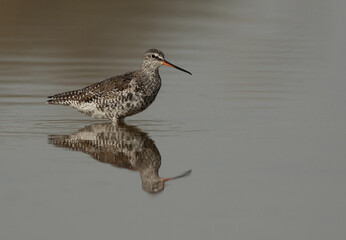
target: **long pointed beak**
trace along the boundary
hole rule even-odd
[[[191,169],[177,176],[168,178],[161,178],[162,181],[165,182],[167,181],[176,179],[184,177],[190,175],[192,170]]]
[[[160,62],[163,63],[161,64],[175,68],[179,70],[187,73],[191,75],[192,75],[192,73],[175,65],[165,60]]]

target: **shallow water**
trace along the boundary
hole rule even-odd
[[[0,10],[0,218],[1,239],[255,239],[343,239],[345,235],[346,166],[345,55],[344,14],[345,4],[340,2],[266,0],[250,1],[149,1],[133,3],[101,1],[54,2],[32,1],[5,1]],[[167,60],[192,72],[192,76],[164,66],[159,70],[164,84],[155,102],[145,111],[126,120],[126,125],[115,127],[108,122],[91,119],[68,107],[45,105],[46,96],[83,87],[95,82],[139,67],[142,53],[152,47],[164,50]],[[191,175],[165,182],[164,189],[155,185],[159,193],[149,193],[143,173],[149,169],[162,177],[174,177],[192,168]]]

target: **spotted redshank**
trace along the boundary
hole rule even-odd
[[[158,69],[162,65],[164,65],[172,67],[192,75],[189,71],[183,69],[165,60],[163,52],[156,49],[150,49],[144,53],[142,64],[140,69],[106,79],[81,89],[57,94],[49,97],[48,104],[65,105],[71,106],[83,113],[95,118],[111,119],[116,122],[125,118],[143,111],[155,100],[161,86],[161,80]]]

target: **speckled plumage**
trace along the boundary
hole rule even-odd
[[[161,87],[161,79],[157,68],[164,64],[192,74],[187,71],[176,66],[168,62],[164,59],[164,55],[162,51],[155,49],[149,49],[144,55],[141,68],[138,70],[130,72],[103,80],[81,89],[62,93],[51,96],[47,103],[51,104],[72,106],[81,112],[95,118],[102,118],[111,119],[117,121],[126,117],[139,113],[149,107],[156,97]]]

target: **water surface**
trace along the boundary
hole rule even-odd
[[[346,166],[345,157],[346,123],[345,94],[346,85],[344,64],[345,60],[343,22],[345,4],[334,1],[250,1],[140,1],[131,3],[127,1],[55,1],[4,1],[0,10],[0,228],[1,239],[264,239],[343,239],[345,235]],[[164,50],[167,60],[192,72],[192,76],[164,66],[159,70],[164,84],[156,100],[146,111],[127,119],[125,126],[115,127],[109,123],[91,119],[68,107],[45,105],[46,96],[83,87],[95,82],[139,67],[142,55],[149,47]],[[170,177],[178,175],[190,169],[192,174],[154,188],[161,190],[156,194],[148,193],[141,171],[155,173],[149,176]]]

